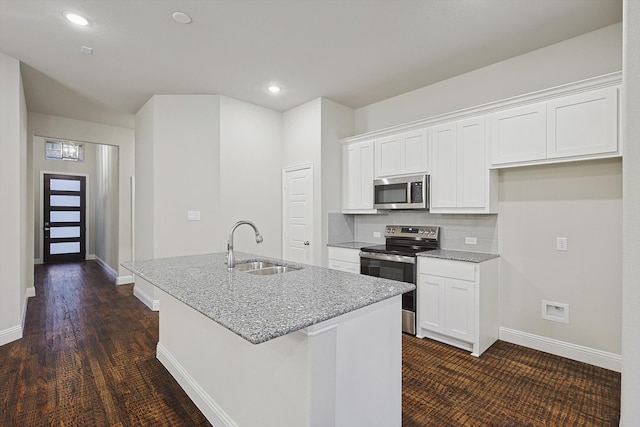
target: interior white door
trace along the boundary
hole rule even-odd
[[[305,165],[300,167],[285,169],[283,174],[283,258],[290,261],[304,263],[312,263],[314,242],[312,242],[313,228],[313,165]]]

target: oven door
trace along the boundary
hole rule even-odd
[[[366,252],[360,252],[360,270],[361,274],[416,284],[416,257]],[[416,330],[416,321],[415,317],[416,309],[416,290],[402,294],[402,331],[414,335]]]

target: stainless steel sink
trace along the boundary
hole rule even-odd
[[[276,263],[265,261],[250,261],[246,262],[236,263],[235,269],[251,274],[256,275],[267,275],[282,274],[291,271],[299,270],[302,268],[276,264]]]
[[[271,262],[263,261],[252,261],[248,262],[236,263],[235,268],[240,271],[256,270],[264,268],[277,266],[276,264]]]

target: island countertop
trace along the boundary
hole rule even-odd
[[[225,253],[219,253],[135,261],[121,264],[126,268],[165,292],[252,343],[258,344],[404,293],[416,289],[413,284],[343,272],[310,265],[293,263],[271,258],[236,252],[236,263],[254,260],[266,260],[301,268],[281,274],[259,276],[236,270],[227,270]]]

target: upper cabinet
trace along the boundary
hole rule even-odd
[[[554,98],[547,101],[499,111],[491,114],[491,129],[492,167],[510,166],[616,156],[620,154],[620,147],[618,139],[618,87],[607,87]]]
[[[618,153],[618,103],[617,88],[606,88],[564,97],[548,102],[547,107],[547,158],[560,158],[576,156]]]
[[[374,157],[374,151],[375,141],[373,140],[343,144],[343,213],[377,213],[373,206]]]
[[[546,103],[536,103],[536,104],[513,108],[495,113],[491,115],[491,139],[492,165],[520,162],[545,160],[547,148],[546,139]]]
[[[376,140],[376,165],[375,172],[376,178],[413,174],[424,174],[428,173],[429,165],[428,160],[429,148],[426,128],[381,137]]]
[[[497,186],[496,173],[489,169],[489,157],[486,115],[461,120],[432,127],[431,213],[495,213],[497,209],[497,196],[496,191]]]

